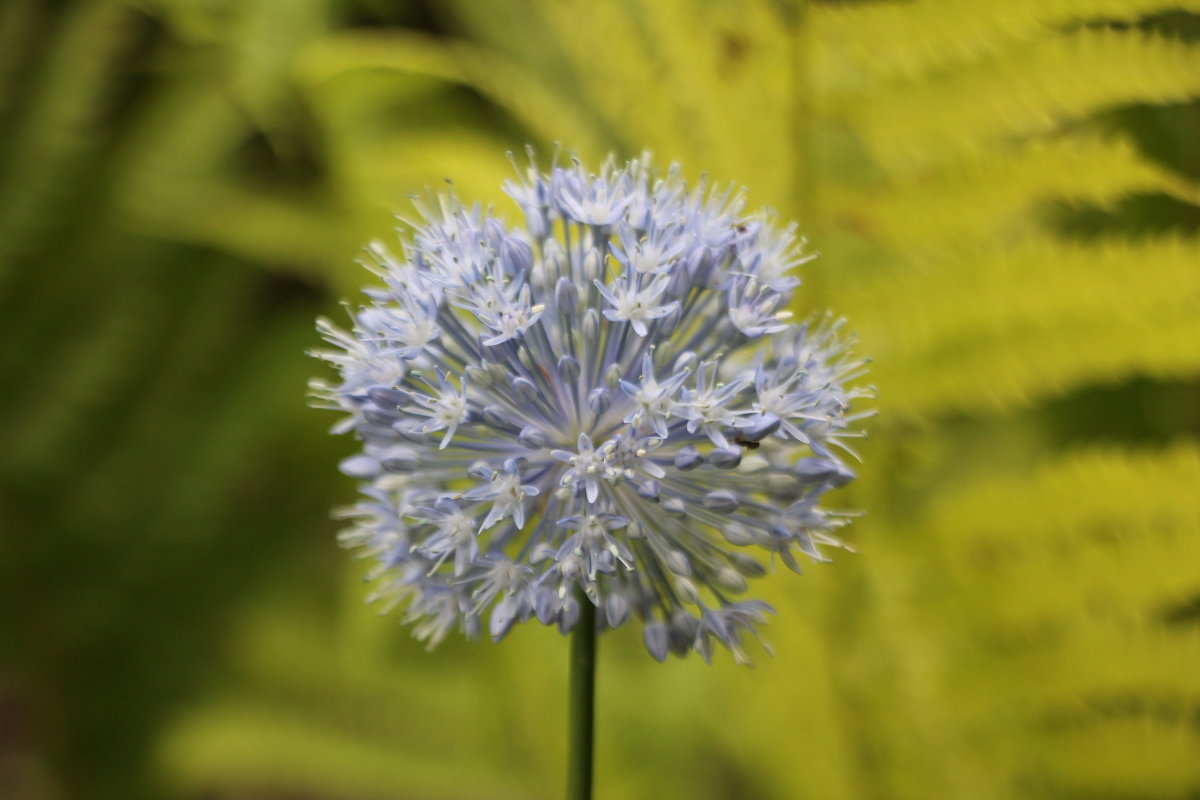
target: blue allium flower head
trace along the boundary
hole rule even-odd
[[[791,226],[781,227],[770,213],[746,214],[741,193],[685,183],[675,166],[661,175],[641,159],[619,166],[611,159],[594,175],[577,163],[542,174],[532,165],[504,187],[524,215],[524,228],[511,227],[488,211],[446,196],[416,201],[419,216],[400,257],[372,242],[363,263],[381,279],[346,331],[322,319],[318,328],[334,349],[318,353],[339,371],[338,383],[313,382],[318,403],[348,414],[334,431],[355,431],[363,450],[341,464],[344,472],[362,481],[362,501],[341,513],[352,523],[340,538],[375,561],[376,598],[403,608],[417,635],[435,645],[454,627],[500,639],[515,623],[531,619],[569,631],[580,617],[579,596],[596,605],[601,623],[612,628],[637,619],[648,651],[657,659],[694,650],[709,659],[714,641],[744,659],[740,641],[772,611],[764,602],[737,598],[775,558],[798,572],[795,550],[817,561],[847,517],[819,505],[826,492],[855,478],[843,459],[855,419],[849,404],[867,391],[849,387],[865,363],[849,356],[841,322],[828,317],[797,324],[786,309],[797,285],[794,269],[812,258]]]

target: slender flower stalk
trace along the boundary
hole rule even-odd
[[[745,213],[742,192],[686,183],[675,166],[660,174],[642,158],[621,166],[610,159],[594,174],[576,162],[541,173],[532,164],[504,187],[524,218],[524,227],[510,227],[491,211],[446,196],[421,199],[400,256],[378,242],[368,246],[363,264],[379,278],[344,330],[323,319],[318,328],[332,347],[318,353],[338,371],[337,381],[312,383],[319,404],[344,413],[334,431],[356,433],[362,450],[342,463],[342,470],[361,481],[362,499],[340,514],[350,522],[340,539],[374,561],[375,599],[400,608],[417,635],[434,646],[454,629],[499,640],[517,623],[535,619],[576,635],[579,664],[592,660],[587,625],[606,630],[635,620],[654,659],[695,651],[708,660],[716,643],[744,661],[743,639],[772,611],[763,601],[739,598],[769,558],[798,571],[797,551],[819,562],[848,516],[820,505],[826,493],[855,478],[845,462],[860,414],[849,411],[865,363],[850,356],[842,322],[828,316],[797,323],[787,309],[798,284],[795,269],[812,258],[792,225],[782,227],[771,213]]]
[[[581,590],[577,590],[577,600],[581,607],[580,620],[571,634],[569,690],[568,772],[566,800],[591,800],[594,768],[594,696],[596,648],[596,611]]]

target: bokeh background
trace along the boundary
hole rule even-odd
[[[1159,0],[928,0],[860,3],[682,0],[6,0],[0,7],[0,793],[7,800],[470,800],[557,797],[563,782],[566,645],[555,631],[525,625],[500,646],[454,640],[427,654],[397,622],[364,606],[363,565],[337,549],[329,509],[355,496],[334,465],[355,443],[326,435],[333,418],[305,407],[316,315],[333,314],[368,278],[353,261],[369,237],[389,238],[409,194],[452,178],[460,195],[504,205],[505,152],[532,142],[547,161],[554,142],[588,160],[641,152],[750,187],[750,199],[798,220],[823,258],[806,267],[797,312],[837,311],[851,320],[879,391],[860,479],[840,501],[870,511],[848,534],[860,553],[758,583],[778,609],[753,670],[695,659],[654,664],[631,628],[600,643],[598,797],[1158,800],[1200,797],[1200,2]]]

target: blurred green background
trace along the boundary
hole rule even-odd
[[[840,501],[870,511],[849,533],[860,554],[758,584],[778,610],[755,668],[648,659],[633,628],[601,641],[597,796],[601,798],[915,798],[1153,800],[1200,797],[1200,2],[1141,0],[959,0],[841,3],[691,0],[4,0],[0,10],[0,796],[6,800],[372,800],[556,798],[563,782],[566,643],[555,631],[524,625],[500,647],[454,640],[426,654],[395,621],[364,606],[363,565],[337,549],[329,509],[355,496],[334,465],[355,443],[326,435],[332,416],[305,408],[314,320],[367,282],[353,258],[368,237],[388,238],[409,194],[452,177],[462,197],[503,203],[506,152],[532,142],[547,159],[555,142],[589,160],[641,152],[750,187],[750,200],[797,219],[823,257],[806,269],[795,310],[848,315],[880,391],[860,479]]]

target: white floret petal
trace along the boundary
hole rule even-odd
[[[596,605],[602,627],[639,621],[647,649],[658,660],[695,651],[707,660],[718,643],[745,661],[744,636],[754,636],[771,608],[760,601],[735,597],[775,559],[798,571],[797,553],[820,562],[851,514],[822,507],[823,496],[853,479],[851,442],[865,413],[850,408],[872,392],[858,385],[866,362],[853,357],[843,321],[828,315],[797,324],[787,309],[800,282],[794,271],[813,257],[793,225],[780,226],[772,212],[747,215],[742,191],[685,181],[678,166],[656,171],[645,157],[622,164],[611,158],[594,174],[578,162],[541,172],[532,158],[503,189],[515,202],[525,227],[511,228],[489,208],[462,205],[452,194],[418,199],[410,235],[398,254],[374,241],[360,262],[381,279],[344,330],[324,319],[317,326],[329,348],[315,352],[335,369],[338,379],[312,381],[314,404],[344,414],[334,432],[355,432],[362,449],[342,462],[342,471],[360,481],[362,500],[337,514],[350,522],[339,539],[373,561],[374,600],[400,608],[417,636],[435,645],[453,630],[500,639],[516,624],[533,619],[568,632],[580,618],[580,600]]]

